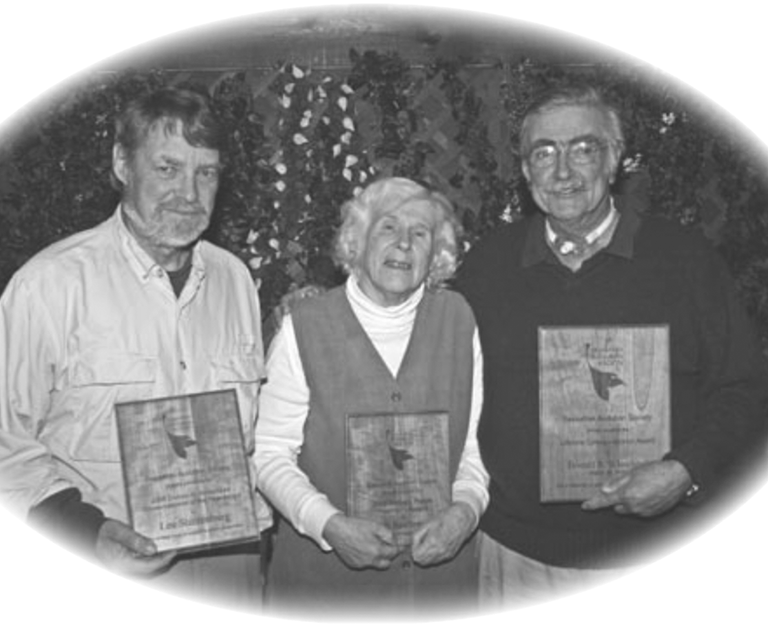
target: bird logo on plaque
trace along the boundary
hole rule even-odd
[[[407,449],[394,446],[392,439],[392,432],[388,430],[386,435],[387,437],[387,445],[389,449],[391,459],[394,466],[397,470],[402,471],[404,470],[404,462],[414,459]]]
[[[614,372],[597,368],[592,362],[590,358],[590,352],[591,346],[589,342],[585,346],[586,360],[591,376],[592,381],[595,392],[600,398],[606,401],[610,401],[610,389],[617,386],[624,385],[624,381]],[[597,352],[599,360],[606,352],[608,355],[607,360],[609,364],[615,364],[617,359],[621,359],[621,356],[615,356],[614,351],[607,351],[596,348],[593,351]]]
[[[187,460],[187,450],[191,447],[196,445],[197,441],[185,433],[180,433],[180,426],[174,425],[169,415],[163,412],[160,417],[169,442],[173,451],[178,458]]]

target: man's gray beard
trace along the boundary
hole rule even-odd
[[[146,227],[145,236],[154,246],[177,248],[185,248],[191,245],[198,239],[208,226],[209,222],[207,215],[201,212],[190,216],[181,217],[177,214],[164,214],[166,220],[154,221],[149,224],[145,223],[141,226]],[[174,218],[169,221],[166,217],[170,215]]]

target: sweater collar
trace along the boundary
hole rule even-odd
[[[546,219],[544,214],[539,211],[529,219],[522,255],[522,267],[528,267],[544,262],[560,264],[548,245],[546,239]],[[630,207],[621,207],[621,203],[616,203],[620,218],[610,242],[606,248],[600,251],[627,259],[632,259],[634,255],[634,237],[641,223],[641,217]]]

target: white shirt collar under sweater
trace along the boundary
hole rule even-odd
[[[390,307],[384,307],[375,303],[362,292],[355,277],[350,275],[346,284],[346,293],[353,311],[365,331],[392,374],[396,376],[408,345],[415,320],[417,308],[423,296],[425,288],[423,284],[402,304]]]

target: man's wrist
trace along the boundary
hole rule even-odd
[[[693,476],[686,465],[678,459],[672,457],[668,457],[667,461],[675,463],[678,468],[682,470],[686,478],[688,487],[683,496],[684,500],[692,499],[694,497],[701,491],[701,485]]]

